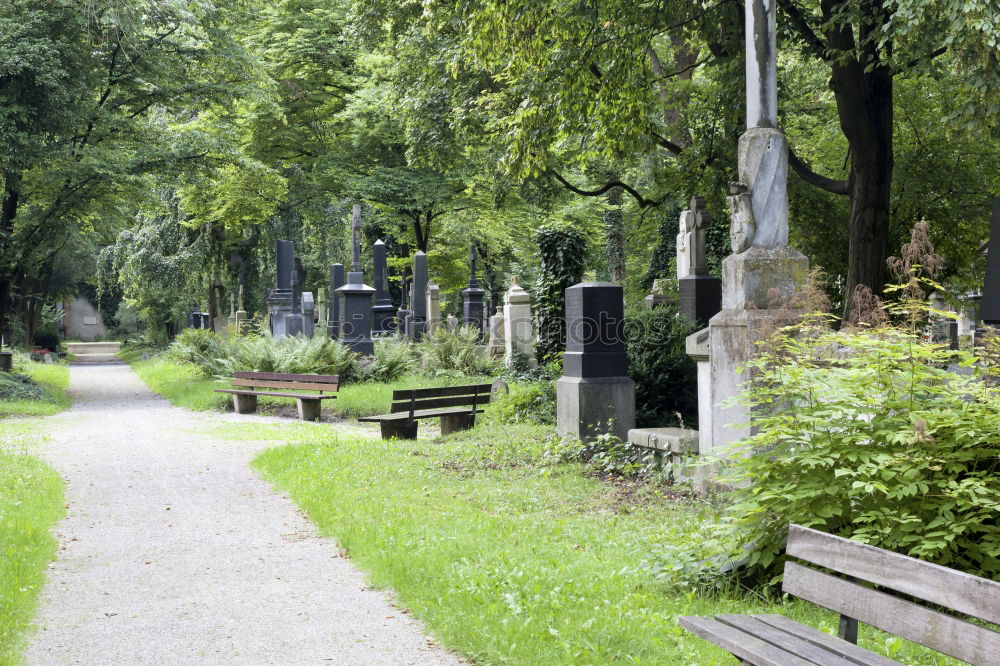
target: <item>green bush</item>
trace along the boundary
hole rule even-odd
[[[516,383],[509,386],[509,393],[500,392],[490,409],[491,418],[498,422],[508,424],[525,424],[554,425],[556,420],[556,390],[554,381],[539,381],[528,383]]]
[[[630,377],[636,382],[636,427],[664,427],[682,424],[687,427],[697,428],[697,380],[696,363],[686,352],[684,339],[696,329],[693,323],[681,316],[675,305],[663,305],[652,309],[630,308],[626,313],[626,346]]]
[[[431,334],[425,336],[418,347],[423,371],[433,376],[452,374],[474,375],[479,374],[490,374],[495,370],[496,362],[485,357],[478,348],[479,342],[479,330],[473,327],[459,326],[452,332],[442,325]]]
[[[0,372],[0,400],[48,400],[48,395],[44,389],[36,384],[28,375]]]
[[[394,381],[413,371],[418,363],[414,347],[407,339],[401,336],[388,337],[376,339],[374,343],[374,355],[360,359],[358,366],[358,378],[363,381],[386,383]]]
[[[572,226],[545,224],[536,231],[534,239],[539,248],[541,267],[537,288],[537,309],[538,341],[536,346],[538,359],[545,364],[560,357],[565,348],[565,289],[581,282],[586,262],[587,248],[586,237],[580,229]]]
[[[735,545],[752,544],[749,564],[769,568],[778,564],[788,523],[797,523],[989,578],[1000,575],[1000,484],[996,483],[1000,469],[1000,388],[982,380],[990,365],[967,351],[953,351],[924,340],[919,332],[887,327],[868,330],[835,332],[804,324],[791,336],[782,336],[749,365],[754,381],[743,399],[751,406],[757,433],[737,445],[727,480],[738,489],[722,524]],[[956,365],[969,374],[954,373]]]

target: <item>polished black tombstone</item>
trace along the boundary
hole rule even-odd
[[[353,351],[365,355],[373,355],[374,349],[372,337],[372,300],[376,290],[363,283],[364,276],[360,266],[360,228],[361,224],[360,205],[355,204],[352,219],[353,250],[352,257],[352,269],[347,275],[347,283],[335,291],[340,307],[340,340]]]
[[[469,258],[470,276],[467,288],[461,291],[463,302],[463,325],[474,327],[478,330],[478,337],[481,342],[483,337],[484,301],[485,290],[479,287],[476,278],[476,267],[477,257],[474,244],[470,248]]]
[[[989,243],[987,251],[985,279],[980,306],[980,317],[984,325],[994,327],[1000,327],[1000,197],[994,199]]]
[[[278,240],[276,244],[277,264],[276,270],[275,287],[270,290],[267,301],[269,314],[270,330],[273,337],[282,337],[288,334],[287,325],[287,318],[292,312],[293,304],[292,273],[294,266],[294,245],[292,241]]]
[[[603,434],[612,434],[625,442],[635,421],[635,384],[628,376],[628,364],[625,349],[625,325],[622,287],[613,283],[591,282],[576,285],[565,290],[565,306],[567,341],[564,357],[564,373],[557,383],[557,432],[588,442]]]
[[[407,334],[415,341],[420,341],[426,329],[427,317],[427,302],[426,291],[429,280],[426,254],[422,251],[418,251],[414,256],[413,265],[413,278],[411,290],[410,307],[412,313],[407,326]]]
[[[373,244],[375,301],[373,308],[373,335],[385,335],[394,333],[396,329],[395,319],[396,313],[389,294],[386,274],[387,270],[386,249],[385,243],[380,239]]]
[[[331,266],[329,287],[330,301],[328,308],[327,320],[328,336],[335,340],[339,338],[340,308],[340,300],[337,294],[337,290],[345,284],[345,272],[343,264],[336,263]]]
[[[693,274],[679,278],[678,283],[679,296],[678,301],[681,314],[697,324],[698,328],[703,328],[707,326],[710,319],[721,310],[722,298],[722,284],[720,278],[712,275],[701,275]]]
[[[305,335],[305,325],[302,307],[302,291],[305,278],[305,271],[302,265],[300,258],[296,256],[293,260],[292,281],[292,310],[290,314],[286,316],[286,334],[290,336]]]

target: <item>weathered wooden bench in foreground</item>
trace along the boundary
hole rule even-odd
[[[475,424],[475,415],[484,411],[480,408],[491,401],[492,384],[477,384],[458,386],[394,390],[392,397],[393,402],[389,414],[358,418],[362,422],[376,422],[380,424],[382,439],[416,439],[419,419],[440,418],[442,435],[472,428]]]
[[[326,399],[334,399],[337,395],[324,395],[324,393],[335,393],[339,388],[339,375],[294,374],[255,372],[235,372],[232,382],[235,387],[246,387],[248,388],[216,389],[215,392],[228,393],[233,395],[235,411],[240,414],[257,412],[257,396],[266,396],[290,398],[296,399],[297,403],[299,418],[303,420],[318,421],[320,417],[322,401]],[[294,391],[313,391],[317,393],[304,393],[281,391],[254,390],[255,388],[274,389],[290,389]]]
[[[898,663],[856,646],[859,621],[977,666],[997,666],[1000,662],[1000,633],[907,599],[913,598],[962,615],[1000,625],[1000,583],[793,524],[789,530],[787,550],[788,556],[841,573],[843,578],[789,560],[785,565],[783,591],[841,614],[839,639],[776,614],[720,615],[713,617],[680,617],[680,626],[734,654],[744,665],[769,666],[828,664],[835,666],[886,666]],[[859,583],[863,580],[880,588],[876,589]]]

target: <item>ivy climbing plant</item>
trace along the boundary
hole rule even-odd
[[[557,360],[565,347],[565,289],[581,281],[586,262],[587,244],[584,234],[578,228],[560,225],[545,224],[536,231],[534,239],[540,251],[541,271],[537,285],[537,309],[538,331],[537,354],[542,363]]]

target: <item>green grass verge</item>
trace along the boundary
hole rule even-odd
[[[767,600],[748,594],[709,596],[663,586],[642,565],[658,542],[695,538],[705,519],[702,505],[693,500],[668,500],[651,488],[606,484],[587,475],[582,467],[546,461],[549,430],[535,426],[484,426],[449,439],[413,442],[331,438],[329,427],[310,426],[283,433],[273,428],[243,429],[232,436],[290,442],[262,453],[253,463],[269,481],[290,494],[327,535],[334,537],[369,574],[373,585],[393,588],[400,603],[411,609],[444,644],[484,664],[559,663],[730,664],[731,656],[679,628],[676,618],[686,614],[709,615],[726,612],[778,612],[834,633],[838,617],[805,602]],[[952,663],[899,639],[864,629],[862,644],[911,664]]]
[[[44,579],[46,563],[53,558],[57,543],[50,529],[64,514],[63,485],[57,473],[41,461],[17,450],[11,442],[20,437],[30,437],[37,442],[32,428],[22,427],[6,428],[0,438],[0,664],[21,664],[26,631],[30,625]]]
[[[0,418],[19,416],[43,416],[55,414],[68,408],[71,404],[67,391],[69,380],[69,366],[58,363],[52,364],[38,363],[27,360],[27,356],[16,356],[15,372],[29,375],[36,383],[43,387],[48,396],[46,400],[0,400]]]

